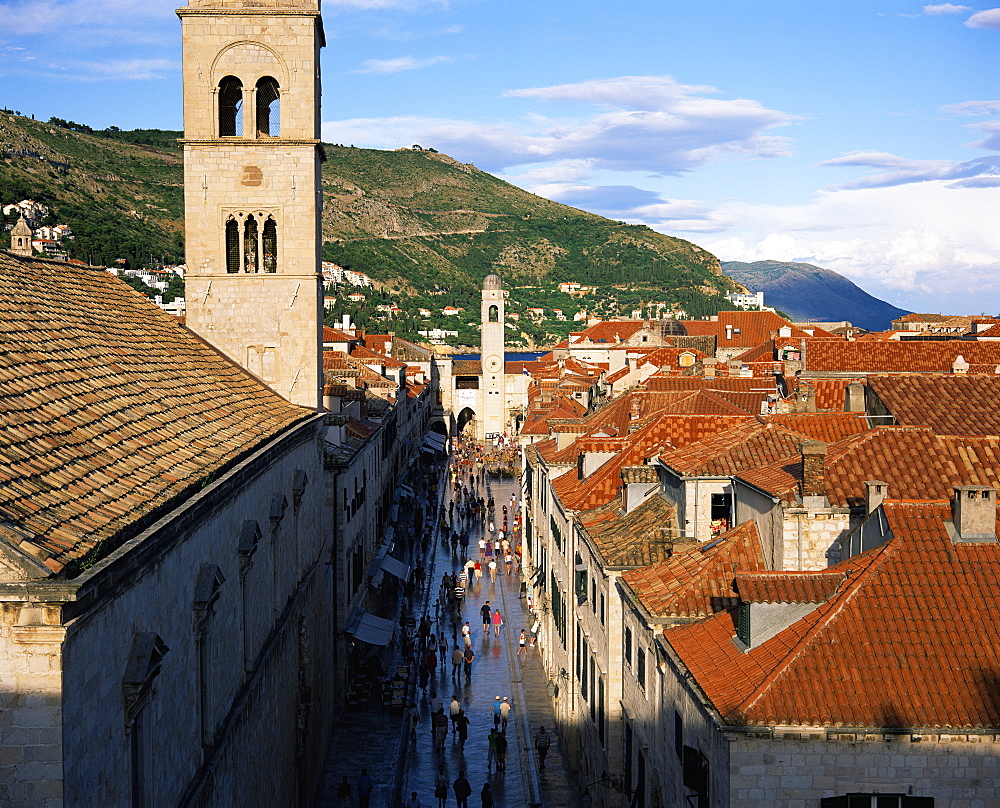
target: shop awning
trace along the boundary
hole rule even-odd
[[[395,576],[405,582],[409,578],[410,572],[410,567],[403,562],[389,555],[386,555],[379,568]]]
[[[372,645],[385,646],[391,641],[394,629],[394,622],[367,613],[362,611],[348,625],[345,629],[345,633],[352,635],[358,640]]]
[[[446,436],[435,432],[429,432],[426,435],[422,444],[422,449],[442,453],[446,453]]]

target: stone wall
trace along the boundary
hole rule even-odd
[[[130,805],[136,759],[144,786],[161,804],[271,806],[312,794],[331,715],[328,655],[332,644],[328,531],[324,529],[322,456],[311,424],[305,437],[254,469],[246,463],[194,498],[151,533],[130,543],[86,574],[81,587],[83,610],[68,622],[63,654],[63,742],[66,805]],[[132,724],[123,696],[123,682],[134,637],[140,632],[158,635],[166,649],[139,720]],[[196,605],[198,583],[206,564],[220,571],[217,598],[202,622]],[[242,538],[247,521],[256,522],[261,533],[251,553]],[[297,492],[297,472],[305,471],[309,482]],[[217,488],[229,489],[216,499]]]
[[[843,795],[849,793],[899,793],[912,796],[933,797],[936,804],[950,808],[988,808],[996,804],[997,784],[1000,780],[1000,736],[943,736],[950,739],[942,743],[939,736],[926,736],[918,742],[911,741],[909,736],[891,736],[897,739],[887,742],[882,734],[846,736],[863,740],[845,743],[821,730],[802,732],[803,740],[750,739],[739,735],[730,744],[731,768],[731,789],[728,802],[721,804],[751,808],[814,808],[822,797]]]

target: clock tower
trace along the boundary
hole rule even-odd
[[[483,281],[481,313],[482,419],[484,436],[488,437],[502,432],[506,429],[505,406],[505,386],[504,367],[505,363],[504,340],[504,294],[499,276],[491,273]]]

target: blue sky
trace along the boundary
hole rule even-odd
[[[727,260],[779,259],[810,262],[841,272],[873,294],[910,310],[959,313],[1000,313],[1000,68],[1000,7],[866,0],[329,0],[323,6],[325,27],[323,133],[328,141],[367,147],[431,146],[541,195],[691,240]],[[149,0],[0,0],[0,105],[45,119],[53,115],[99,126],[181,128],[179,23],[172,2]]]

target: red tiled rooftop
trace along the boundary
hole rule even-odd
[[[947,504],[885,504],[885,515],[894,536],[888,543],[818,574],[843,573],[847,579],[829,600],[770,639],[744,653],[734,645],[734,616],[725,612],[700,623],[665,630],[664,636],[728,724],[931,729],[1000,729],[1000,703],[995,696],[1000,623],[992,617],[1000,605],[995,587],[1000,571],[1000,544],[952,544],[943,522],[952,516]]]
[[[872,375],[867,378],[867,385],[886,406],[898,424],[912,426],[927,426],[940,435],[1000,435],[1000,377],[992,376],[949,375],[913,375],[891,376]]]
[[[655,564],[626,572],[621,580],[633,591],[644,607],[654,617],[680,619],[700,619],[736,605],[739,599],[733,589],[734,569],[752,571],[765,569],[759,536],[754,521],[749,521],[705,544],[701,544],[678,551],[676,545],[672,557]]]
[[[102,556],[136,533],[175,498],[199,489],[203,480],[225,468],[313,412],[291,404],[188,332],[173,319],[106,271],[72,264],[25,260],[0,252],[0,477],[0,515],[33,535],[36,549],[48,556],[54,571],[89,554]]]
[[[1000,342],[980,342],[959,340],[903,341],[855,341],[816,340],[807,342],[806,367],[808,372],[839,372],[873,374],[918,372],[927,373],[951,373],[953,364],[960,354],[970,365],[969,373],[993,373],[1000,362]]]

